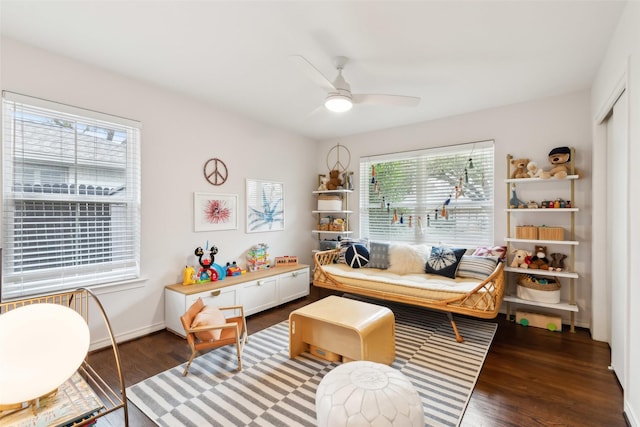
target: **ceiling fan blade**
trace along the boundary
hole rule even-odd
[[[376,94],[353,94],[352,99],[355,104],[387,105],[388,106],[397,106],[416,107],[420,102],[421,98],[408,96]]]
[[[329,91],[336,90],[332,82],[325,77],[314,65],[301,55],[291,55],[290,57],[307,76],[314,82],[321,87]]]

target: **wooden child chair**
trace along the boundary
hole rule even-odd
[[[180,319],[186,334],[187,341],[192,352],[182,376],[187,375],[190,366],[197,353],[202,350],[208,350],[231,344],[236,344],[238,363],[238,371],[242,371],[242,351],[247,339],[246,321],[242,305],[219,307],[206,306],[200,298],[193,304]],[[240,311],[240,316],[226,318],[222,312],[228,310],[236,310]]]

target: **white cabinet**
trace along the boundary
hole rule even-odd
[[[250,315],[267,309],[274,306],[278,305],[278,277],[271,277],[257,280],[253,280],[242,285],[240,290],[241,300],[245,311],[245,315]]]
[[[318,209],[312,211],[317,217],[317,221],[316,228],[311,232],[317,235],[319,241],[324,239],[335,240],[339,236],[352,234],[354,232],[350,229],[349,220],[349,215],[353,212],[349,209],[350,195],[354,190],[338,189],[340,190],[321,190],[313,191],[313,194],[317,196],[318,200]]]
[[[245,315],[251,315],[301,297],[308,295],[310,282],[309,269],[308,265],[293,265],[276,267],[269,269],[226,278],[220,281],[184,286],[180,284],[165,286],[165,321],[167,329],[184,337],[184,332],[180,318],[186,311],[198,298],[203,298],[205,305],[223,306],[240,304],[244,306]]]
[[[309,294],[309,271],[307,269],[302,271],[298,270],[278,276],[278,280],[279,302],[280,304],[291,301],[295,299],[303,297]]]
[[[527,195],[536,194],[545,194],[552,201],[564,194],[563,201],[573,203],[575,199],[575,183],[579,176],[572,174],[563,179],[551,179],[531,178],[505,179],[507,190],[507,236],[504,240],[507,244],[507,262],[505,268],[506,295],[504,299],[507,304],[507,317],[511,318],[511,304],[539,307],[567,312],[570,316],[570,330],[575,333],[575,315],[579,310],[575,297],[575,281],[579,276],[575,269],[575,248],[579,243],[575,236],[575,216],[580,210],[572,204],[568,207],[537,208],[515,207],[510,202],[514,196],[528,205]],[[520,274],[529,274],[542,278],[549,277],[560,283],[562,287],[568,286],[569,290],[562,293],[566,296],[558,303],[541,302],[517,297],[517,283]],[[513,249],[524,249],[533,252],[536,245],[547,245],[547,255],[555,252],[567,254],[563,271],[552,271],[548,270],[511,267]],[[530,226],[535,227],[552,224],[562,227],[565,231],[565,239],[525,238],[516,235],[516,226]],[[571,148],[571,162],[570,169],[573,173],[574,152]],[[508,171],[512,157],[508,154],[507,161]]]

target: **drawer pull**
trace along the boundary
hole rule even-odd
[[[216,297],[214,296],[219,296],[221,292],[220,290],[216,290],[211,292],[211,296]]]
[[[264,283],[264,281],[257,281],[257,285],[260,286],[262,286]]]

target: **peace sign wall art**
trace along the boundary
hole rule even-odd
[[[194,231],[207,231],[232,230],[238,228],[238,195],[216,194],[194,192]]]

